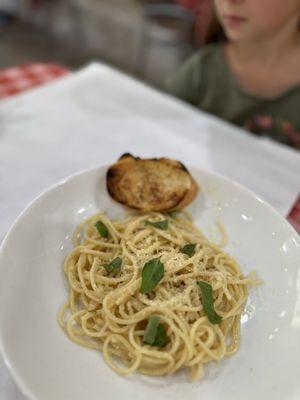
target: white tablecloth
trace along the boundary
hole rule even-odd
[[[189,165],[195,165],[221,173],[247,186],[285,215],[295,200],[300,190],[300,153],[265,139],[258,138],[160,93],[104,65],[92,64],[79,72],[55,82],[6,101],[0,103],[0,241],[15,218],[29,201],[49,186],[68,175],[85,168],[114,162],[124,151],[145,157],[164,156],[177,158]],[[12,381],[0,355],[0,400],[25,400]]]

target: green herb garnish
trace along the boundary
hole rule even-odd
[[[166,331],[164,326],[160,323],[160,318],[157,316],[151,316],[149,319],[145,332],[143,340],[144,343],[160,347],[164,347],[166,345],[167,341]]]
[[[186,254],[190,257],[193,255],[195,250],[196,244],[188,244],[184,246],[180,249],[180,252]]]
[[[181,214],[181,211],[179,210],[172,210],[174,211],[170,211],[167,213],[170,217],[174,218]]]
[[[217,314],[214,308],[213,295],[213,293],[212,286],[206,282],[202,281],[197,281],[197,284],[201,291],[203,308],[205,313],[212,324],[218,324],[222,321],[222,317]]]
[[[168,220],[165,220],[161,221],[145,221],[145,225],[149,225],[154,227],[158,229],[165,230],[169,229],[168,228]]]
[[[119,271],[121,267],[122,261],[123,260],[119,257],[116,257],[115,259],[108,264],[104,265],[105,268],[108,273],[115,273]]]
[[[165,326],[160,323],[158,326],[157,331],[156,337],[155,338],[154,345],[160,347],[164,347],[167,343],[167,338]]]
[[[145,294],[151,292],[157,285],[163,277],[164,275],[164,265],[160,260],[160,258],[155,258],[145,263],[145,264],[142,271],[142,277],[141,290],[140,288],[141,293]]]
[[[108,229],[105,224],[101,221],[97,221],[95,224],[95,226],[100,235],[101,236],[105,238],[109,237],[108,236],[108,232],[109,233]]]
[[[160,320],[158,316],[151,316],[149,319],[144,335],[143,341],[148,344],[153,345],[155,340],[158,327],[160,323]]]

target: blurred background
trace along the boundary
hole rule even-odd
[[[93,60],[99,60],[157,87],[161,87],[166,76],[176,69],[195,49],[201,47],[208,39],[210,26],[213,15],[212,0],[171,0],[167,1],[149,0],[0,0],[0,68],[10,67],[26,63],[43,62],[50,62],[72,70],[77,69]]]

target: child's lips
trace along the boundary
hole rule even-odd
[[[234,27],[239,25],[247,21],[247,18],[242,16],[232,15],[225,15],[224,14],[223,19],[226,25],[231,26],[229,27]]]

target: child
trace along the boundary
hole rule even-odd
[[[167,81],[167,90],[172,94],[204,110],[240,126],[247,128],[257,134],[264,134],[296,148],[300,149],[300,32],[299,28],[300,14],[300,0],[214,0],[215,7],[218,18],[224,30],[227,40],[223,43],[207,45],[184,63],[184,65]]]

